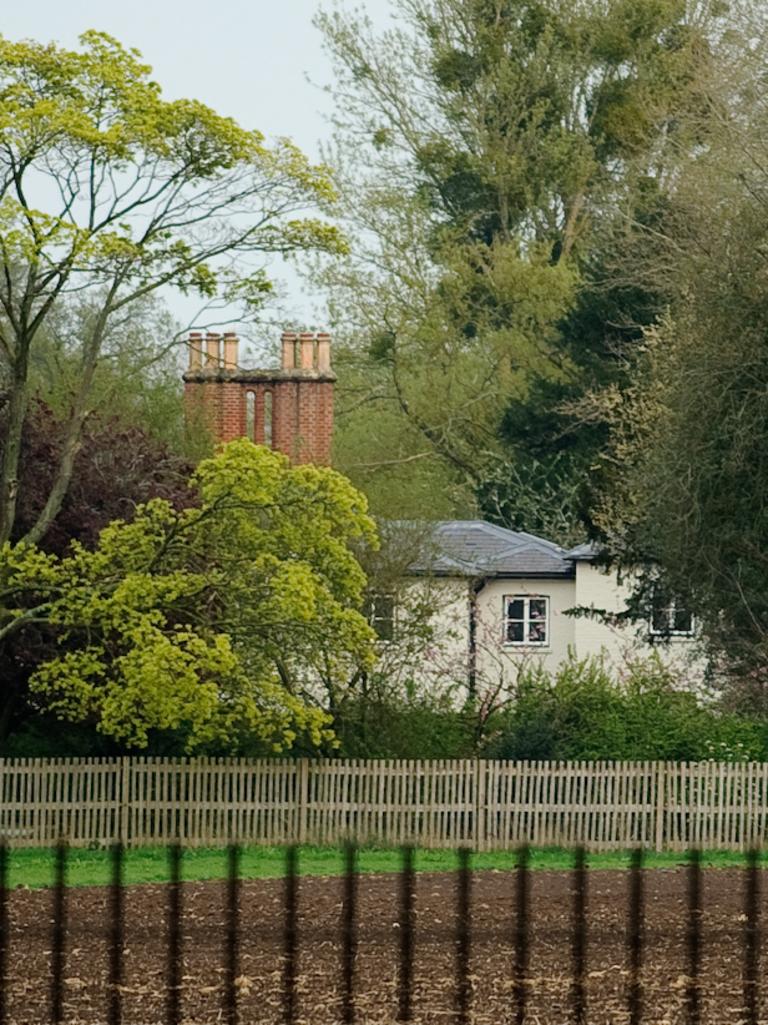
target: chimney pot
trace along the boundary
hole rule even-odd
[[[192,371],[199,371],[202,367],[203,348],[202,335],[200,332],[190,332],[188,341],[189,363],[189,369]]]
[[[206,368],[211,369],[218,369],[221,363],[220,352],[220,345],[221,339],[219,333],[207,332],[205,341],[206,349]]]
[[[281,336],[282,353],[281,360],[281,365],[283,370],[290,370],[295,368],[295,348],[297,337],[296,332],[284,331]]]
[[[315,365],[315,336],[313,332],[302,332],[300,335],[301,361],[301,369],[312,369]]]
[[[239,340],[236,332],[225,332],[223,338],[223,365],[225,370],[236,370],[238,365],[238,356]]]
[[[330,350],[331,342],[331,338],[330,334],[323,332],[317,333],[317,367],[319,371],[330,371],[331,367],[331,354]]]

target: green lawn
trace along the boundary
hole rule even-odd
[[[9,886],[36,888],[50,886],[53,874],[53,851],[45,849],[17,849],[9,852]],[[110,869],[109,854],[105,850],[74,850],[69,851],[67,880],[73,886],[103,885],[109,882]],[[162,882],[168,880],[168,858],[165,848],[143,848],[127,851],[125,858],[125,879],[127,883]],[[182,877],[188,881],[224,879],[226,875],[226,852],[219,849],[191,849],[184,852]],[[284,871],[285,855],[283,849],[249,846],[241,851],[241,876],[246,879],[282,877]],[[302,847],[299,852],[299,870],[302,875],[338,876],[343,870],[343,854],[338,848]],[[358,853],[358,870],[370,873],[397,872],[400,866],[400,853],[395,850],[363,848]],[[562,849],[548,848],[531,850],[530,866],[535,870],[564,870],[572,866],[572,854]],[[444,872],[455,870],[458,859],[453,851],[416,851],[415,863],[417,871]],[[475,869],[508,871],[514,868],[517,859],[514,852],[474,854],[471,863]],[[588,855],[588,865],[595,869],[627,869],[630,856],[626,851]],[[702,867],[730,868],[743,866],[742,855],[721,851],[702,853]],[[650,868],[674,868],[687,862],[685,854],[648,852],[645,863]],[[761,865],[768,866],[768,852],[762,852]]]

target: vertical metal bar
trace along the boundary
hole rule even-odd
[[[168,932],[167,955],[167,992],[166,1021],[167,1025],[179,1025],[181,1018],[181,1007],[182,939],[181,931],[182,905],[181,882],[182,850],[180,844],[174,843],[169,848],[169,877],[167,925]]]
[[[353,1025],[355,1018],[354,983],[355,963],[357,937],[356,933],[357,891],[356,858],[357,851],[354,844],[348,843],[345,847],[345,860],[343,918],[342,930],[343,934],[343,991],[342,1020],[345,1025]]]
[[[51,1025],[60,1025],[63,1019],[63,985],[65,965],[66,910],[66,881],[67,847],[63,840],[58,842],[55,849],[53,903],[52,958],[51,1011]]]
[[[240,890],[240,847],[236,844],[230,844],[227,853],[227,904],[226,937],[225,996],[225,1019],[228,1025],[237,1025],[238,1017],[237,980],[239,977],[239,952],[240,929],[239,912]]]
[[[413,935],[414,915],[414,851],[412,846],[403,846],[402,852],[400,907],[400,966],[398,984],[398,1022],[410,1022],[412,1017],[412,994],[414,943]]]
[[[466,1025],[469,1019],[470,1001],[469,966],[471,943],[470,924],[471,876],[469,848],[463,847],[458,851],[459,859],[457,902],[456,965],[456,1018],[458,1025]]]
[[[7,1019],[7,960],[9,941],[8,895],[8,874],[9,852],[5,841],[0,841],[0,1025],[6,1025]]]
[[[587,885],[585,849],[579,846],[575,852],[573,875],[574,898],[573,909],[573,931],[572,954],[573,977],[572,998],[572,1022],[576,1025],[584,1025],[585,1021],[586,1002],[585,987],[587,934],[586,929],[586,909]]]
[[[630,1025],[641,1025],[643,1004],[641,978],[644,932],[644,884],[643,867],[644,853],[642,848],[637,848],[632,851],[630,872],[629,917],[627,941],[629,957],[629,976],[628,1005]]]
[[[285,881],[284,963],[283,998],[286,1025],[295,1025],[297,1009],[297,1000],[296,987],[297,981],[298,919],[297,913],[298,899],[298,876],[297,847],[289,846],[286,850]]]
[[[757,1025],[759,1013],[759,987],[760,901],[759,854],[755,847],[748,850],[745,874],[744,901],[744,918],[745,922],[744,937],[743,998],[743,1020],[746,1025]]]
[[[689,852],[688,873],[688,925],[687,929],[688,963],[686,997],[686,1025],[700,1025],[700,967],[701,945],[701,855],[699,850],[695,849]]]
[[[524,845],[518,851],[516,869],[515,918],[513,981],[513,991],[515,1003],[515,1025],[524,1025],[527,1005],[527,978],[529,959],[529,902],[530,898],[529,875],[529,845]]]
[[[123,956],[124,942],[124,845],[118,842],[111,847],[110,923],[109,972],[108,1014],[108,1025],[120,1025],[122,1017]]]

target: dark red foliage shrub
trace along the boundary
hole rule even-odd
[[[76,458],[73,476],[62,508],[40,545],[46,550],[63,555],[73,539],[92,547],[101,529],[113,519],[131,519],[136,506],[154,497],[164,498],[180,509],[192,505],[196,497],[187,485],[193,466],[138,427],[120,422],[117,418],[94,417],[87,423]],[[13,540],[21,539],[35,522],[48,497],[61,454],[63,427],[50,408],[40,401],[32,402],[24,428],[17,511]],[[36,721],[37,712],[29,703],[27,681],[36,667],[59,650],[55,634],[45,627],[33,625],[0,645],[0,756],[9,743],[9,736],[23,724]],[[0,446],[3,435],[0,412]]]
[[[87,423],[76,458],[73,476],[61,511],[40,545],[47,550],[62,554],[73,539],[92,546],[101,528],[113,519],[130,519],[136,506],[154,497],[165,498],[178,509],[192,504],[194,497],[187,484],[193,466],[138,427],[110,418],[93,416]],[[13,536],[17,540],[30,529],[47,500],[61,453],[62,426],[50,409],[40,401],[35,401],[30,408],[24,431],[17,516]]]

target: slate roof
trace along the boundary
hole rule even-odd
[[[597,558],[600,550],[596,542],[592,541],[587,541],[569,550],[565,553],[565,557],[574,561],[592,561]]]
[[[424,534],[419,543],[419,554],[411,565],[412,573],[431,573],[444,576],[490,577],[525,576],[572,577],[575,571],[573,563],[562,548],[551,542],[528,533],[509,530],[480,520],[453,520],[435,522],[424,526]]]

